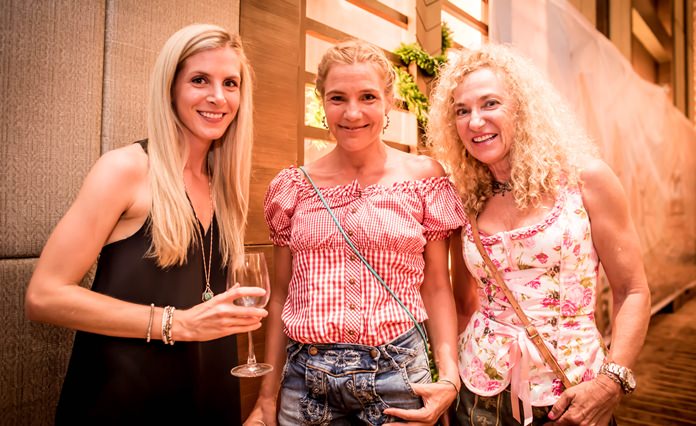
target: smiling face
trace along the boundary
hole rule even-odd
[[[240,85],[241,81],[240,60],[237,53],[230,47],[221,47],[201,51],[187,58],[176,75],[172,89],[172,95],[175,113],[183,125],[183,139],[189,143],[197,141],[206,143],[221,138],[236,116],[240,101]]]
[[[482,68],[467,75],[458,85],[453,93],[457,132],[464,146],[470,155],[490,168],[498,180],[508,180],[510,166],[508,157],[514,138],[514,128],[513,123],[516,111],[513,100],[508,95],[509,91],[504,82],[494,71],[488,68]]]
[[[368,63],[356,63],[354,64],[336,64],[332,65],[325,79],[323,104],[329,129],[336,139],[339,148],[349,151],[358,151],[379,142],[390,100],[386,93],[386,87],[385,78],[375,65]]]

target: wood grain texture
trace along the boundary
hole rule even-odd
[[[240,31],[250,60],[256,74],[256,82],[254,95],[255,113],[255,138],[249,219],[246,237],[246,244],[269,244],[268,232],[263,216],[263,200],[267,186],[280,169],[297,163],[298,143],[298,123],[301,112],[299,87],[297,81],[301,65],[300,60],[300,0],[249,0],[241,3],[240,22]]]
[[[696,332],[696,300],[691,293],[692,298],[674,313],[660,313],[652,318],[646,341],[641,354],[633,369],[637,383],[636,391],[623,399],[615,414],[619,425],[696,425],[696,398],[693,392],[693,386],[696,381],[696,340],[692,337]]]

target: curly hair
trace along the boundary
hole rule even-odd
[[[561,185],[579,185],[580,164],[583,160],[596,155],[596,148],[568,106],[539,70],[528,60],[508,46],[492,44],[487,44],[476,50],[466,50],[450,51],[448,61],[441,69],[431,94],[431,104],[426,136],[434,156],[448,168],[461,196],[466,211],[476,213],[481,211],[486,200],[492,196],[491,185],[493,176],[488,167],[468,154],[457,132],[453,93],[457,86],[470,74],[482,68],[491,69],[504,83],[516,111],[513,119],[515,130],[509,156],[511,175],[512,193],[518,208],[524,209],[531,205],[538,206],[544,198],[550,195],[556,197]]]

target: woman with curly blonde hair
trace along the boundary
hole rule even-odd
[[[608,424],[622,394],[631,392],[636,387],[630,370],[642,346],[649,318],[649,295],[638,238],[629,214],[626,197],[616,176],[604,162],[596,158],[592,143],[561,98],[530,62],[506,46],[486,45],[477,50],[457,52],[450,57],[435,86],[427,136],[436,157],[449,168],[469,217],[459,237],[453,238],[453,283],[458,312],[459,366],[462,382],[462,402],[456,415],[460,424],[478,424],[486,420],[499,424],[541,424],[550,421],[556,424]],[[600,261],[609,280],[613,297],[612,348],[607,352],[594,322],[595,295]],[[532,342],[501,286],[494,277],[498,274],[541,337],[567,379],[566,389]],[[492,271],[482,257],[490,257]],[[476,248],[478,238],[483,252]]]

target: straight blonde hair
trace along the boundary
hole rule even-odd
[[[197,244],[195,234],[198,223],[184,188],[183,171],[189,148],[181,139],[183,125],[173,109],[172,96],[172,84],[187,58],[201,51],[223,47],[231,47],[239,55],[241,69],[240,104],[237,115],[223,136],[213,142],[207,159],[212,175],[212,188],[216,221],[220,231],[219,246],[224,265],[231,266],[238,264],[244,251],[244,232],[247,220],[253,134],[253,107],[252,98],[253,72],[244,51],[240,38],[215,25],[196,24],[182,28],[170,37],[159,54],[151,75],[149,103],[147,116],[148,134],[149,173],[152,193],[152,200],[150,230],[153,242],[147,255],[156,258],[158,265],[164,267],[186,264],[189,247]]]

